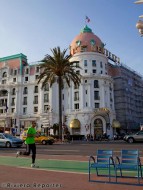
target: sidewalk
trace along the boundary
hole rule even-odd
[[[31,159],[32,158],[28,158],[26,162],[24,167],[19,165],[21,159],[19,158],[16,159],[14,154],[9,154],[4,155],[4,154],[0,156],[0,185],[1,185],[0,189],[5,190],[16,190],[41,189],[56,189],[75,190],[116,190],[114,189],[121,190],[142,190],[143,186],[138,186],[129,185],[117,184],[102,183],[92,182],[88,182],[88,174],[86,173],[81,172],[77,171],[74,172],[70,171],[66,171],[57,170],[58,165],[55,165],[56,169],[56,171],[52,170],[49,171],[47,167],[46,171],[44,167],[36,169],[30,168],[29,163]],[[51,161],[58,160],[57,164],[61,161],[66,163],[66,160],[81,161],[86,162],[84,161],[88,161],[88,157],[84,156],[62,156],[59,155],[57,156],[50,155],[52,156],[42,155],[37,155],[37,163],[41,164],[47,160],[47,163]],[[2,160],[5,159],[9,159],[9,163],[6,163],[9,165],[3,165]],[[132,183],[134,179],[128,179],[127,178],[128,182]],[[65,168],[63,168],[63,170],[67,167],[65,163]],[[23,163],[25,161],[24,157],[23,159]],[[142,184],[143,185],[143,179],[141,182]],[[135,179],[135,182],[137,182],[137,179]],[[15,163],[13,163],[14,161],[15,159]],[[100,179],[103,180],[103,178]],[[20,186],[22,187],[17,187]]]

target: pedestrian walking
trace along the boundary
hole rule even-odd
[[[16,157],[20,156],[21,155],[29,156],[32,150],[32,160],[31,167],[39,167],[35,165],[36,154],[36,150],[35,137],[38,136],[36,132],[35,126],[36,128],[36,122],[34,121],[33,120],[30,126],[27,131],[27,136],[25,141],[26,147],[26,151],[24,152],[19,151],[16,153]]]

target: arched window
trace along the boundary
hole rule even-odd
[[[7,73],[5,71],[2,76],[3,78],[7,77]]]

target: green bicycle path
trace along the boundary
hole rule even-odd
[[[37,158],[36,163],[39,167],[40,168],[35,168],[41,170],[39,169],[50,171],[58,171],[69,172],[73,172],[85,174],[88,174],[88,161],[77,161],[65,160],[47,159],[38,159]],[[19,158],[14,157],[4,156],[0,156],[0,165],[4,165],[11,166],[19,167],[30,168],[31,162],[31,157],[17,157]],[[108,169],[100,169],[100,173],[98,174],[106,174],[108,173]],[[136,175],[136,172],[132,171],[126,171],[126,175],[129,172],[132,176]],[[111,172],[111,174],[114,174],[114,170],[112,167]],[[94,168],[92,171],[91,169],[91,173],[96,173]]]
[[[88,162],[73,161],[61,160],[43,159],[37,159],[36,162],[36,164],[40,167],[35,169],[40,169],[60,171],[77,172],[84,173],[88,173]],[[4,165],[11,166],[21,167],[30,168],[31,162],[31,158],[21,157],[16,158],[14,157],[0,156],[0,165]]]

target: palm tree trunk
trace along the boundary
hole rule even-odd
[[[59,139],[63,140],[62,139],[62,83],[61,76],[59,76]]]

